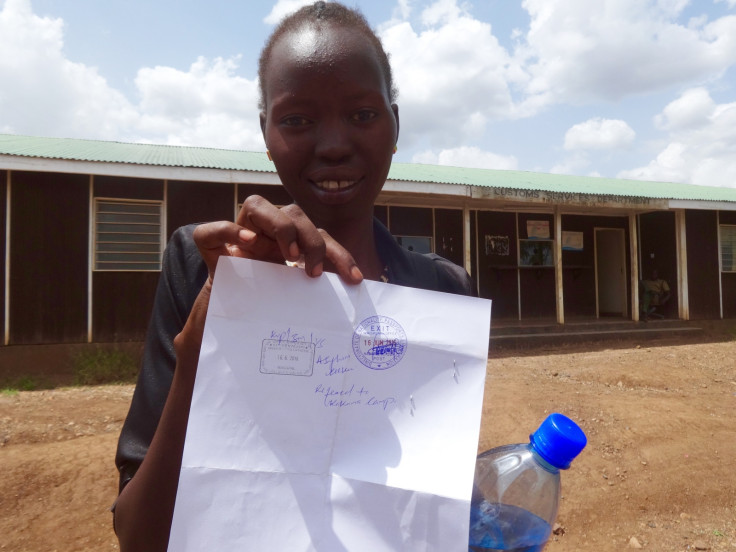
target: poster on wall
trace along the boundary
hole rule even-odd
[[[499,236],[485,235],[485,255],[509,256],[509,236]]]
[[[562,249],[572,251],[583,251],[583,232],[562,231]]]
[[[527,228],[527,235],[529,239],[550,239],[549,221],[529,220],[526,222]]]

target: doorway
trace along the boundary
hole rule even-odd
[[[606,317],[626,317],[628,313],[627,304],[627,287],[625,237],[624,229],[595,228],[595,263],[596,285],[596,314],[597,318]]]

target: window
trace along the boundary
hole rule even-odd
[[[721,270],[724,272],[736,272],[736,225],[720,225],[720,242]]]
[[[525,239],[519,240],[519,262],[520,266],[554,266],[553,244],[553,240]]]
[[[159,271],[161,267],[162,235],[162,202],[144,201],[95,199],[95,224],[94,269],[100,271]]]
[[[432,252],[432,237],[416,236],[396,236],[397,241],[401,246],[410,251],[414,251],[423,254]]]

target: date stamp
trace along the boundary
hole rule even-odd
[[[298,376],[312,376],[313,372],[315,349],[315,343],[300,341],[283,341],[279,339],[263,339],[259,372],[265,374],[272,374]]]
[[[364,319],[353,332],[352,344],[353,352],[358,360],[367,367],[374,370],[384,370],[395,366],[402,360],[407,348],[407,337],[401,325],[393,319],[386,316],[377,315]]]

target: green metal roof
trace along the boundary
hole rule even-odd
[[[401,164],[394,163],[388,178],[399,180],[467,185],[490,188],[507,188],[523,190],[536,190],[559,193],[573,193],[615,196],[642,197],[658,199],[673,199],[736,202],[736,189],[673,183],[552,174],[520,171],[498,170],[465,168],[435,165]]]
[[[0,154],[52,159],[134,164],[161,166],[275,172],[274,166],[267,158],[266,153],[226,150],[209,148],[101,141],[78,139],[35,137],[0,134]]]
[[[685,184],[550,174],[530,172],[468,168],[433,165],[394,163],[389,174],[389,180],[462,185],[484,188],[505,188],[523,190],[535,190],[557,193],[570,193],[666,199],[736,202],[736,189]],[[264,153],[210,148],[127,143],[77,139],[35,137],[0,134],[0,154],[38,158],[177,167],[202,168],[238,171],[275,172],[274,167]]]

